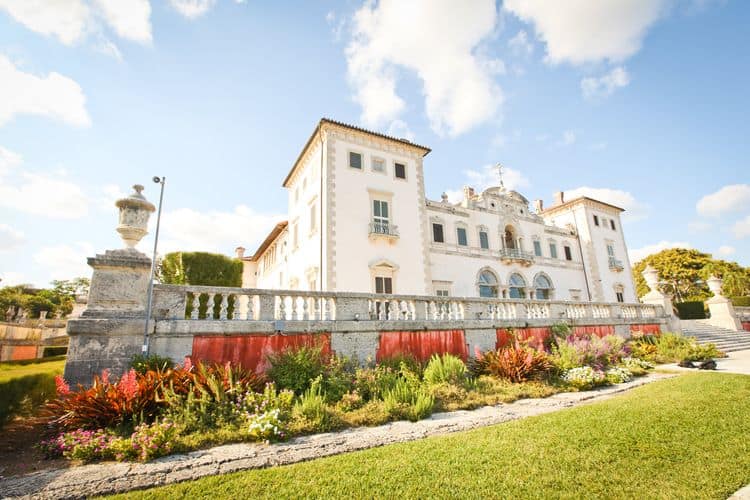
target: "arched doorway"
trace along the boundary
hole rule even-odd
[[[505,228],[503,240],[504,242],[504,247],[507,249],[517,249],[517,237],[515,229],[510,225]]]

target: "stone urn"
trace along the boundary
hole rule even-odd
[[[147,227],[150,216],[155,210],[155,206],[146,200],[142,193],[144,186],[137,184],[133,186],[134,192],[129,196],[116,201],[116,205],[119,209],[119,223],[116,229],[120,235],[127,249],[133,249],[148,232]]]
[[[658,292],[658,286],[659,278],[658,271],[654,268],[649,265],[643,270],[642,274],[650,290],[654,292]]]
[[[722,296],[722,291],[723,279],[713,276],[707,280],[707,284],[710,290],[716,298]]]

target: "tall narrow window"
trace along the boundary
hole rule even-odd
[[[553,242],[552,241],[549,245],[550,249],[550,257],[555,259],[558,257],[557,252],[557,248],[555,243]]]
[[[568,261],[572,261],[572,251],[570,246],[566,245],[564,247],[565,259]]]
[[[624,301],[624,296],[623,292],[616,292],[616,298],[617,302],[623,303]]]
[[[349,167],[361,170],[362,168],[362,155],[359,153],[353,152],[349,152]]]
[[[598,226],[600,225],[599,221],[599,217],[596,215],[593,216],[594,223],[597,227]]]
[[[607,244],[607,249],[608,255],[610,258],[614,258],[615,256],[615,254],[614,245],[610,243]]]
[[[480,231],[479,233],[480,247],[483,249],[489,249],[488,233],[485,231]]]
[[[535,256],[540,257],[542,256],[542,249],[541,242],[538,240],[534,240],[533,243],[534,250]]]
[[[317,208],[315,203],[313,203],[310,207],[310,232],[311,234],[316,231],[317,227]]]
[[[524,279],[521,275],[513,273],[509,280],[509,297],[515,299],[522,299],[526,298],[526,283]]]
[[[392,285],[392,277],[385,277],[377,276],[376,278],[375,276],[376,293],[381,294],[393,294]]]
[[[480,297],[498,297],[498,281],[496,276],[492,272],[485,270],[480,273],[478,281],[479,293]]]
[[[399,163],[395,163],[394,168],[394,174],[396,178],[405,179],[406,179],[406,166],[403,164]]]
[[[292,248],[297,250],[299,242],[298,235],[298,224],[295,222],[292,227]]]
[[[439,243],[444,243],[443,225],[438,223],[434,223],[432,224],[433,234],[433,241]]]
[[[458,227],[460,228],[457,228],[457,241],[458,245],[463,246],[468,246],[466,229],[462,227]]]
[[[535,278],[534,282],[534,286],[536,295],[536,299],[541,300],[549,300],[551,297],[551,293],[552,285],[549,279],[545,276],[540,274]]]
[[[610,219],[610,225],[612,230],[616,230],[616,228],[615,223],[613,219]]]
[[[389,234],[389,209],[388,202],[380,200],[373,200],[373,225],[375,233],[384,234]]]

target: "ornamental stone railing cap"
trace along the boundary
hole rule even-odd
[[[139,184],[133,185],[134,193],[127,197],[117,200],[115,204],[118,208],[127,208],[144,209],[150,212],[155,212],[155,206],[147,200],[142,194],[144,186]]]

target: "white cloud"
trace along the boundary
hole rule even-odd
[[[512,52],[517,56],[528,56],[532,54],[534,48],[533,43],[529,41],[527,32],[524,30],[520,30],[514,37],[509,40],[508,45]]]
[[[533,24],[537,37],[546,43],[547,61],[554,64],[565,62],[580,64],[605,60],[621,61],[639,51],[648,28],[666,12],[671,0],[639,0],[617,1],[591,0],[567,0],[562,7],[558,2],[546,0],[506,0],[503,7],[528,23]]]
[[[22,156],[1,146],[0,147],[0,177],[4,175],[12,169],[22,163]]]
[[[496,165],[488,164],[477,170],[468,169],[463,171],[465,178],[464,184],[473,187],[478,194],[491,187],[499,186],[500,180],[498,176]],[[519,171],[511,168],[503,167],[503,184],[509,190],[514,190],[529,186],[531,182]],[[445,191],[450,202],[457,203],[463,199],[463,189]]]
[[[0,206],[27,213],[61,219],[71,219],[80,218],[88,213],[88,199],[78,185],[66,179],[63,175],[51,173],[34,173],[22,170],[18,175],[2,177],[0,179]]]
[[[353,19],[352,38],[346,50],[349,80],[354,89],[354,99],[362,108],[361,119],[366,126],[379,127],[397,118],[405,107],[405,101],[395,92],[399,69],[412,72],[422,81],[426,113],[433,130],[440,134],[456,136],[496,116],[502,101],[502,92],[491,76],[505,67],[499,61],[480,55],[482,42],[493,34],[498,18],[494,0],[474,0],[469,6],[464,2],[419,0],[406,3],[395,0],[384,0],[376,4],[368,2],[356,12]]]
[[[736,238],[741,239],[750,236],[750,214],[744,218],[738,221],[732,226],[732,230]]]
[[[575,132],[571,130],[565,130],[560,140],[558,140],[556,144],[559,146],[568,146],[573,144],[576,142],[577,136]]]
[[[628,253],[631,264],[634,264],[646,257],[652,254],[654,254],[666,249],[679,248],[691,249],[693,248],[691,244],[687,242],[675,242],[663,240],[655,244],[649,245],[636,249],[629,249]]]
[[[20,71],[6,56],[0,55],[0,126],[5,124],[18,114],[31,114],[45,116],[78,126],[87,126],[91,124],[91,120],[85,106],[86,99],[80,86],[74,80],[54,72],[42,77]]]
[[[0,252],[12,250],[18,248],[25,240],[24,234],[21,232],[6,224],[0,224]]]
[[[0,286],[12,286],[25,284],[29,283],[26,278],[24,274],[18,272],[12,271],[0,271]]]
[[[726,185],[719,190],[700,199],[696,205],[696,209],[700,215],[716,217],[728,213],[733,213],[750,209],[750,185],[746,184]]]
[[[618,89],[627,86],[630,82],[630,76],[624,67],[615,67],[610,72],[598,77],[586,77],[581,80],[581,87],[584,98],[589,99],[608,97]]]
[[[210,10],[215,4],[217,0],[169,0],[169,2],[176,11],[188,19],[194,19],[200,17]]]
[[[152,43],[152,30],[150,20],[151,10],[151,6],[148,0],[94,0],[95,5],[98,7],[104,20],[115,32],[119,37],[145,44]]]
[[[36,252],[32,257],[34,262],[47,270],[45,275],[51,280],[59,280],[70,279],[78,277],[90,277],[92,270],[87,264],[87,257],[93,256],[95,252],[94,246],[90,243],[86,242],[77,242],[71,245],[64,244],[45,247]]]
[[[141,43],[150,43],[152,39],[150,18],[151,8],[148,0],[16,0],[0,0],[0,10],[4,10],[15,20],[34,32],[47,36],[55,36],[62,44],[70,45],[84,40],[89,34],[101,31],[101,21],[110,26],[120,37]]]
[[[173,251],[204,251],[228,253],[240,245],[254,250],[254,246],[260,244],[274,225],[284,218],[280,215],[270,214],[261,214],[244,205],[239,205],[232,211],[198,211],[187,208],[183,208],[165,212],[162,217],[159,252],[163,254]],[[152,243],[144,242],[149,254]],[[152,224],[155,224],[155,217],[152,217]]]
[[[717,253],[724,256],[728,256],[734,254],[736,251],[735,247],[727,245],[723,245],[725,246],[720,246]]]
[[[565,191],[565,200],[572,200],[581,196],[586,196],[625,209],[625,211],[622,215],[623,220],[634,221],[646,218],[648,216],[649,206],[637,200],[631,193],[626,191],[606,188],[596,188],[583,186],[577,188]]]
[[[410,141],[414,141],[414,134],[408,126],[408,124],[401,120],[397,119],[392,121],[387,130],[386,134],[393,137],[406,139]]]
[[[713,226],[707,222],[703,221],[692,221],[688,223],[688,229],[690,232],[697,233],[704,232],[710,230]]]
[[[118,60],[119,61],[123,60],[122,54],[117,46],[111,40],[103,39],[93,46],[95,51]]]

